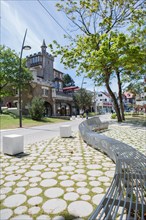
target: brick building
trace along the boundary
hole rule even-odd
[[[54,57],[51,55],[46,51],[47,47],[44,40],[43,39],[43,43],[41,47],[41,51],[37,53],[31,54],[31,55],[27,57],[27,66],[31,71],[33,76],[33,80],[29,86],[26,91],[22,91],[22,108],[23,114],[27,114],[28,113],[28,109],[31,104],[33,97],[41,97],[44,99],[45,109],[45,115],[48,116],[55,116],[60,115],[64,116],[67,115],[71,115],[75,108],[74,106],[73,99],[71,94],[68,94],[63,91],[63,73],[60,71],[55,69],[54,66]],[[6,106],[6,103],[9,103],[9,107],[19,107],[18,104],[18,94],[16,90],[15,92],[15,96],[7,97],[5,99],[3,103],[4,106]]]

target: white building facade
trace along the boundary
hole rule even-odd
[[[113,109],[113,105],[112,100],[110,96],[107,92],[101,92],[103,91],[99,92],[98,92],[96,96],[96,104],[97,112],[102,113],[111,113],[111,112]]]

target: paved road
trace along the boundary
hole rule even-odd
[[[41,126],[37,126],[29,128],[22,128],[3,130],[1,131],[0,142],[2,147],[2,137],[5,135],[13,134],[17,134],[24,135],[24,145],[30,144],[43,140],[47,140],[45,139],[56,137],[60,135],[59,130],[60,126],[63,125],[71,125],[72,131],[74,132],[78,131],[78,128],[79,124],[85,119],[76,119],[76,120],[64,122],[52,124],[43,125]],[[106,121],[110,119],[110,114],[106,114],[104,115],[100,115],[100,119],[103,121]]]

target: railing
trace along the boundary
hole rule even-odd
[[[145,220],[146,210],[146,157],[141,153],[132,147],[128,145],[116,140],[94,132],[94,130],[98,130],[99,127],[102,127],[102,123],[98,117],[94,117],[83,122],[79,125],[79,129],[83,140],[93,147],[107,154],[116,164],[116,168],[114,177],[110,187],[98,206],[92,214],[88,220],[98,220],[102,219],[111,220],[117,219],[118,216],[120,220],[126,219],[127,220]]]

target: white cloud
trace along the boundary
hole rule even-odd
[[[28,29],[25,44],[31,46],[31,51],[23,52],[23,56],[26,56],[30,54],[39,52],[41,50],[41,46],[44,38],[47,45],[55,40],[62,45],[67,44],[67,40],[63,37],[65,33],[51,17],[42,7],[37,1],[26,0],[20,1],[22,0],[1,0],[1,44],[4,44],[14,50],[18,53],[20,52],[23,39],[26,28]],[[55,7],[56,1],[41,1],[43,5],[44,5],[58,22],[62,25],[65,30],[69,30],[67,28],[69,24],[65,16],[61,13],[59,13]],[[84,76],[76,77],[76,70],[65,70],[62,64],[60,64],[60,59],[55,57],[54,67],[62,72],[70,74],[75,81],[76,85],[81,86],[82,78]],[[86,85],[87,89],[91,89],[93,92],[93,86],[91,80],[88,80],[88,84]],[[48,51],[49,53],[49,48]]]

